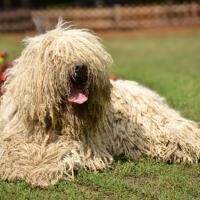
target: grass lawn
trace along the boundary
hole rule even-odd
[[[138,199],[167,200],[178,199],[183,200],[200,199],[200,164],[192,166],[178,165],[169,165],[145,159],[138,162],[120,161],[116,161],[111,169],[101,173],[94,173],[82,171],[78,172],[74,182],[70,182],[62,181],[54,187],[47,189],[33,188],[24,182],[20,181],[9,183],[0,180],[0,200],[15,199],[23,200],[28,199],[46,200],[57,199],[106,199],[110,200],[123,199]],[[168,103],[173,107],[181,111],[184,116],[200,122],[200,31],[193,31],[189,33],[171,34],[163,36],[137,36],[131,37],[130,35],[126,37],[121,36],[107,37],[104,42],[107,49],[112,55],[115,61],[113,71],[119,77],[135,80],[146,86],[155,90],[161,95],[166,97]],[[5,35],[0,35],[0,50],[7,50],[12,59],[19,55],[23,45],[19,43],[21,36]]]

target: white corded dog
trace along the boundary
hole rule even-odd
[[[112,63],[112,58],[105,50],[101,44],[99,38],[86,30],[80,29],[63,28],[61,23],[55,29],[46,33],[26,40],[27,45],[18,59],[15,66],[7,72],[8,78],[4,86],[4,94],[1,99],[0,116],[0,178],[10,180],[23,179],[32,184],[44,187],[55,184],[58,180],[73,178],[73,171],[82,168],[92,170],[101,170],[106,168],[113,162],[113,158],[117,156],[128,158],[134,161],[146,156],[165,162],[176,163],[182,162],[187,163],[197,163],[200,157],[200,130],[196,123],[183,118],[180,114],[168,107],[163,100],[155,93],[131,81],[110,81],[108,77]]]

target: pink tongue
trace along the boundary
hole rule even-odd
[[[69,95],[68,100],[70,102],[78,104],[82,104],[88,100],[88,97],[80,90],[73,90],[75,91],[71,91],[73,92]]]

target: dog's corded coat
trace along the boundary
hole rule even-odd
[[[167,106],[163,99],[155,93],[133,81],[109,81],[108,77],[112,63],[112,58],[104,49],[100,42],[99,38],[86,30],[65,28],[59,24],[56,29],[35,37],[26,40],[27,45],[18,59],[14,67],[7,72],[8,78],[4,86],[4,94],[1,99],[0,116],[0,178],[9,180],[22,179],[32,184],[44,187],[55,184],[59,179],[73,179],[75,169],[101,170],[110,166],[114,157],[121,156],[135,161],[143,157],[148,156],[159,161],[174,163],[198,163],[200,156],[200,130],[195,122],[185,119],[177,112]],[[69,102],[68,98],[76,86],[73,85],[76,79],[76,72],[75,67],[78,63],[83,63],[87,68],[86,82],[84,82],[83,90],[88,99],[84,104],[78,105]]]

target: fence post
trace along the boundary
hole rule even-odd
[[[198,17],[198,12],[199,4],[198,4],[194,2],[192,2],[191,5],[190,9],[191,7],[191,13],[192,17]]]
[[[113,6],[112,13],[112,17],[113,25],[113,29],[116,30],[120,28],[120,7],[122,7],[118,4],[116,4]]]

